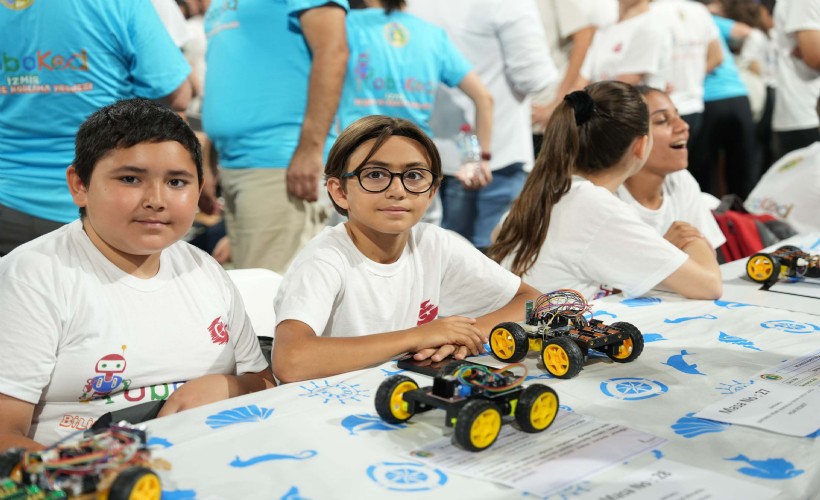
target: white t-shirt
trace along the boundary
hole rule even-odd
[[[209,255],[181,241],[162,251],[159,273],[151,279],[140,279],[127,274],[106,259],[87,237],[79,220],[23,245],[0,260],[0,316],[3,320],[0,360],[0,392],[36,405],[29,437],[47,446],[77,430],[89,428],[100,415],[139,403],[167,398],[181,383],[208,374],[243,374],[268,368],[238,293],[226,273]]]
[[[440,0],[408,0],[406,11],[443,28],[456,46],[473,65],[476,73],[493,96],[493,126],[490,168],[496,170],[521,161],[527,171],[532,168],[533,154],[530,95],[538,93],[558,77],[558,72],[551,60],[542,26],[535,14],[537,9],[533,0],[447,0],[445,8]],[[444,173],[452,176],[462,163],[457,140],[461,125],[475,123],[475,109],[471,100],[460,90],[439,86],[430,123],[441,156]]]
[[[686,169],[666,176],[663,185],[663,198],[661,206],[657,209],[650,209],[637,202],[625,186],[620,186],[617,192],[618,197],[634,208],[643,221],[654,228],[662,237],[676,220],[691,224],[701,231],[714,249],[725,243],[725,238],[710,210],[702,199],[699,185],[693,176]]]
[[[643,84],[665,90],[668,80],[668,62],[672,44],[671,32],[652,10],[597,31],[582,67],[581,74],[587,81],[594,82],[614,79],[620,74],[644,74]]]
[[[777,86],[773,120],[773,128],[777,131],[786,131],[810,129],[820,126],[820,121],[816,109],[817,101],[820,94],[820,72],[813,70],[800,59],[792,55],[796,47],[796,32],[807,30],[820,30],[820,0],[779,0],[774,9],[774,38],[777,49]]]
[[[820,231],[820,158],[820,142],[816,142],[808,147],[790,152],[770,167],[752,191],[745,202],[746,209],[755,214],[768,213],[788,222],[797,232],[811,232]]]
[[[395,263],[381,264],[368,259],[354,246],[343,223],[331,228],[326,228],[303,249],[285,274],[274,302],[277,323],[287,320],[297,320],[309,325],[318,336],[356,336],[411,328],[431,321],[439,317],[458,315],[477,317],[501,308],[515,296],[522,280],[486,257],[460,236],[436,226],[421,223],[414,226],[404,253]]]
[[[776,87],[776,57],[777,49],[773,40],[762,31],[758,29],[752,29],[749,34],[743,42],[739,59],[741,63],[746,65],[756,62],[760,65],[761,71],[761,77],[767,87]]]
[[[704,84],[708,46],[710,42],[719,40],[719,32],[707,8],[702,4],[688,0],[669,0],[660,2],[655,1],[650,4],[651,13],[658,15],[668,27],[672,34],[672,50],[667,72],[668,80],[673,87],[670,97],[681,115],[685,115],[702,112],[704,108]]]
[[[527,283],[544,292],[564,288],[576,289],[590,300],[612,293],[613,289],[620,289],[628,297],[640,296],[653,288],[679,268],[688,259],[687,255],[662,237],[657,231],[642,221],[631,207],[604,188],[595,185],[582,177],[574,176],[571,188],[552,209],[547,236],[534,266],[522,277]],[[508,257],[502,264],[509,268],[513,259]]]
[[[584,4],[585,0],[536,0],[537,5],[552,59],[557,67],[560,76],[546,88],[533,97],[533,102],[541,104],[547,104],[555,98],[555,94],[566,72],[573,43],[570,37],[582,29],[593,26],[592,14]]]

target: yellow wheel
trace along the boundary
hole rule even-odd
[[[511,322],[506,322],[498,325],[492,330],[489,340],[491,354],[499,360],[511,363],[520,361],[526,356],[529,346],[529,341],[527,335],[522,326],[517,323]]]
[[[132,467],[121,472],[114,481],[110,489],[108,496],[109,500],[160,500],[162,491],[159,478],[154,472],[147,468],[143,467]]]
[[[530,433],[541,432],[550,426],[553,422],[557,414],[559,404],[558,397],[554,390],[542,384],[536,384],[528,387],[523,390],[516,406],[515,413],[515,418],[522,431]]]
[[[616,322],[609,326],[612,328],[618,330],[623,334],[627,336],[619,343],[607,346],[606,353],[610,359],[616,362],[623,363],[631,362],[641,354],[644,346],[644,342],[642,334],[634,325],[624,322]]]
[[[779,273],[779,262],[769,254],[761,253],[750,256],[746,265],[746,270],[748,277],[754,281],[761,283],[770,283],[777,280]]]
[[[570,339],[565,337],[557,337],[547,341],[544,345],[542,352],[542,361],[545,367],[550,374],[558,378],[568,379],[577,375],[583,367],[584,361],[583,353],[578,345]]]
[[[418,384],[412,379],[403,375],[394,375],[384,380],[377,390],[375,401],[375,408],[380,417],[387,422],[395,424],[401,423],[411,419],[413,412],[408,402],[404,398],[405,393],[418,389]]]
[[[468,403],[459,411],[453,436],[457,444],[469,451],[481,451],[493,444],[500,432],[502,421],[501,413],[495,405],[485,400],[473,400]]]

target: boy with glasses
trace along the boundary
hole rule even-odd
[[[373,115],[356,121],[339,136],[331,151],[325,169],[328,191],[337,211],[349,219],[344,223],[324,230],[298,256],[285,275],[274,302],[277,323],[273,362],[274,374],[283,382],[323,377],[376,365],[409,351],[419,360],[430,358],[436,362],[451,354],[459,359],[482,352],[489,331],[496,323],[523,319],[525,300],[537,298],[539,292],[490,260],[459,236],[419,221],[435,195],[441,179],[441,161],[433,142],[417,127],[406,120]]]

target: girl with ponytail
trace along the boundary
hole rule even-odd
[[[641,94],[632,85],[606,80],[567,95],[556,109],[545,129],[543,146],[524,187],[503,224],[495,242],[488,250],[488,255],[540,290],[545,291],[561,288],[575,288],[590,300],[620,289],[628,296],[639,296],[659,285],[689,298],[714,299],[722,294],[721,276],[710,246],[703,238],[692,238],[679,249],[638,218],[637,213],[613,194],[624,181],[642,167],[652,148],[648,108]]]

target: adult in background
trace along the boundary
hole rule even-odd
[[[0,257],[20,245],[76,219],[79,215],[66,186],[66,169],[73,159],[75,135],[80,124],[93,112],[120,99],[137,96],[157,100],[179,111],[184,111],[190,98],[190,87],[187,81],[190,68],[166,31],[154,9],[136,2],[110,2],[106,0],[66,0],[58,2],[0,2],[0,46],[4,47],[2,67],[4,80],[0,86],[0,128],[3,138],[0,142]]]
[[[203,107],[203,127],[219,153],[226,223],[231,243],[231,258],[236,268],[263,267],[282,273],[300,248],[323,228],[324,210],[317,204],[320,175],[324,165],[324,157],[335,137],[330,131],[341,93],[348,57],[345,29],[346,0],[292,0],[273,2],[265,0],[243,0],[239,2],[213,2],[206,14],[205,25],[207,40],[205,92]]]
[[[500,0],[449,0],[444,9],[438,0],[410,0],[408,4],[408,12],[444,28],[456,46],[473,65],[478,76],[491,92],[494,103],[492,149],[483,152],[483,159],[489,162],[493,180],[490,184],[477,190],[463,184],[453,176],[460,165],[460,156],[456,139],[462,124],[474,122],[475,109],[467,96],[458,90],[439,88],[431,121],[434,137],[442,157],[445,179],[440,189],[443,207],[443,227],[456,231],[482,250],[490,244],[490,233],[520,191],[533,160],[532,127],[529,95],[541,90],[557,77],[557,71],[551,62],[542,26],[534,15],[536,8],[533,0],[504,1]]]
[[[774,37],[777,48],[777,82],[773,124],[778,145],[776,156],[780,157],[793,150],[806,147],[820,140],[820,122],[817,111],[817,102],[820,95],[820,0],[778,0],[774,10]]]

